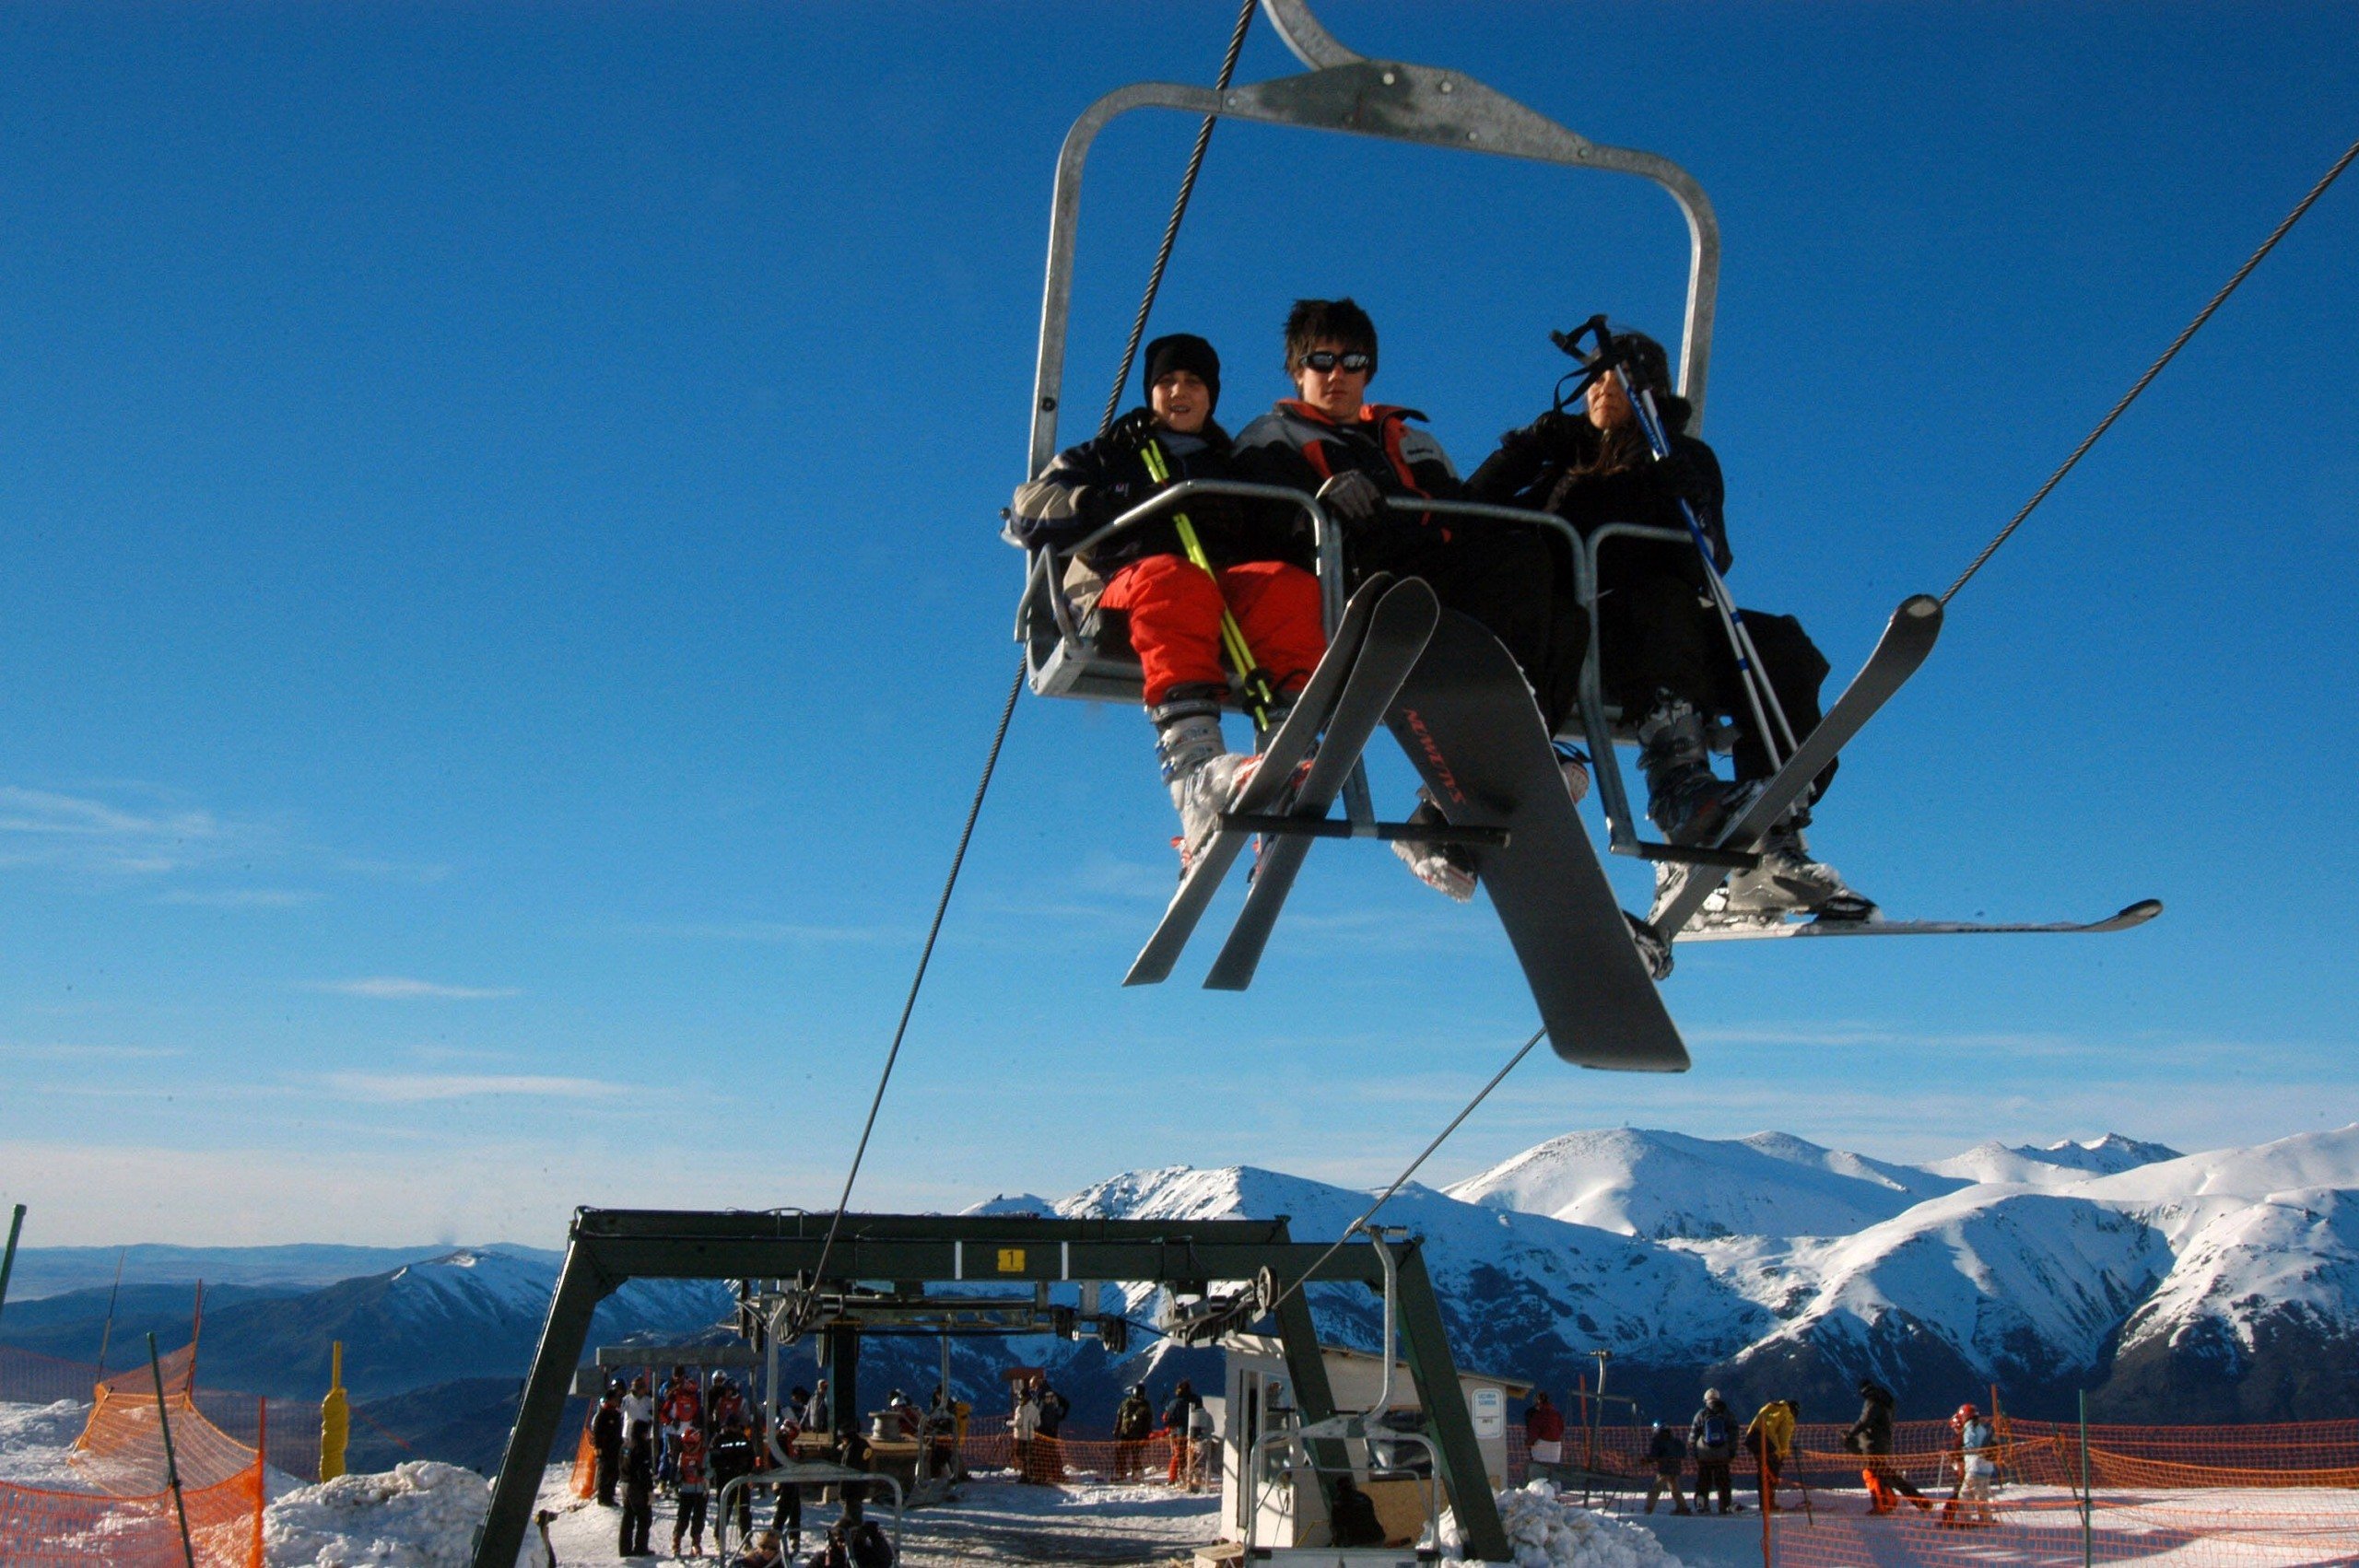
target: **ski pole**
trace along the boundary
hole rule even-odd
[[[1258,731],[1267,731],[1269,711],[1276,706],[1276,696],[1267,671],[1258,667],[1238,621],[1224,603],[1221,617],[1221,632],[1224,648],[1236,669]],[[1172,522],[1187,557],[1218,585],[1218,577],[1188,516],[1182,511],[1172,512]],[[1141,455],[1151,476],[1158,485],[1170,482],[1170,471],[1159,444],[1150,438],[1141,448]]]
[[[1799,748],[1796,739],[1765,672],[1744,620],[1714,561],[1710,543],[1693,504],[1684,496],[1675,498],[1698,554],[1711,599],[1732,647],[1752,714],[1773,770],[1783,765],[1778,743],[1780,736],[1787,755]],[[1608,372],[1615,376],[1629,401],[1649,447],[1659,462],[1670,457],[1669,444],[1649,391],[1637,386],[1618,368]],[[1776,732],[1770,731],[1768,718],[1775,716]]]

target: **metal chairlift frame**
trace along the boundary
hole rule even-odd
[[[1263,13],[1308,73],[1226,89],[1152,82],[1119,88],[1090,105],[1069,128],[1057,164],[1029,437],[1027,474],[1042,472],[1057,453],[1083,173],[1097,135],[1118,116],[1148,108],[1406,142],[1646,178],[1669,193],[1687,222],[1690,238],[1688,281],[1678,363],[1678,389],[1702,421],[1715,315],[1720,250],[1717,218],[1700,184],[1678,164],[1658,154],[1593,142],[1460,72],[1361,56],[1337,41],[1312,15],[1307,0],[1261,0]],[[1031,551],[1015,635],[1026,647],[1028,682],[1038,696],[1138,701],[1142,675],[1136,661],[1105,654],[1086,632],[1062,584],[1063,561],[1201,494],[1293,502],[1311,520],[1329,631],[1340,615],[1345,587],[1340,532],[1310,496],[1280,487],[1192,480],[1162,491],[1065,552]],[[1665,848],[1641,841],[1613,751],[1615,729],[1602,697],[1596,614],[1597,549],[1610,539],[1653,539],[1687,546],[1687,536],[1674,531],[1614,524],[1584,539],[1559,518],[1519,509],[1418,499],[1414,509],[1545,528],[1566,540],[1576,568],[1576,593],[1592,629],[1580,683],[1581,731],[1592,755],[1613,849],[1649,856]],[[1356,823],[1372,821],[1363,774],[1356,771],[1346,807]],[[1683,850],[1675,858],[1711,858]]]

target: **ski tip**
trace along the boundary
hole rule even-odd
[[[2146,923],[2161,914],[2165,907],[2161,899],[2149,898],[2138,901],[2125,907],[2105,925],[2118,930]]]
[[[1938,619],[1944,614],[1941,600],[1932,595],[1920,593],[1911,596],[1903,602],[1896,613],[1915,620]]]

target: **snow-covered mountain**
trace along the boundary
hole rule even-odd
[[[1840,1235],[1893,1217],[1925,1199],[1967,1185],[1967,1180],[1824,1148],[1787,1134],[1767,1132],[1735,1141],[1711,1141],[1667,1131],[1620,1129],[1569,1133],[1536,1146],[1446,1190],[1456,1199],[1657,1239],[1742,1235]]]
[[[1468,1363],[1567,1383],[1596,1348],[1613,1351],[1614,1387],[1678,1402],[1707,1378],[1751,1397],[1785,1393],[1831,1414],[1841,1410],[1856,1378],[1872,1373],[1931,1409],[1998,1383],[2022,1413],[2062,1413],[2083,1387],[2109,1418],[2291,1419],[2347,1411],[2359,1382],[2359,1127],[2191,1156],[2119,1137],[2013,1150],[1995,1143],[1925,1168],[1888,1164],[1769,1133],[1729,1142],[1622,1129],[1556,1138],[1444,1192],[1412,1187],[1385,1213],[1422,1235],[1460,1354]],[[1261,1169],[1125,1172],[1054,1205],[1058,1213],[1146,1218],[1291,1215],[1297,1238],[1327,1239],[1366,1206],[1365,1194]],[[1372,1343],[1373,1311],[1332,1290],[1320,1302],[1324,1329]]]
[[[1942,1161],[1931,1163],[1923,1169],[1966,1183],[2008,1183],[2034,1186],[2054,1186],[2078,1181],[2092,1176],[2112,1175],[2151,1164],[2184,1157],[2178,1152],[2158,1143],[2142,1142],[2108,1133],[2097,1139],[2079,1141],[2066,1141],[2048,1145],[2010,1147],[1993,1141]]]

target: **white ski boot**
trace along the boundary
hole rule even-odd
[[[1829,920],[1864,920],[1875,918],[1877,905],[1850,888],[1834,867],[1811,858],[1802,829],[1808,820],[1807,812],[1796,812],[1772,828],[1760,846],[1761,862],[1752,870],[1736,872],[1705,906],[1704,919],[1712,918],[1716,899],[1724,917],[1772,922],[1797,912]]]
[[[1477,875],[1463,847],[1411,839],[1393,839],[1393,850],[1421,881],[1459,903],[1470,902],[1477,884]],[[1446,819],[1425,789],[1419,789],[1419,803],[1405,821],[1414,825],[1446,825]]]
[[[1180,819],[1181,834],[1173,840],[1185,875],[1220,828],[1220,822],[1261,762],[1259,755],[1240,755],[1226,751],[1217,697],[1204,694],[1174,692],[1171,699],[1149,712],[1158,726],[1157,746],[1162,774]]]

